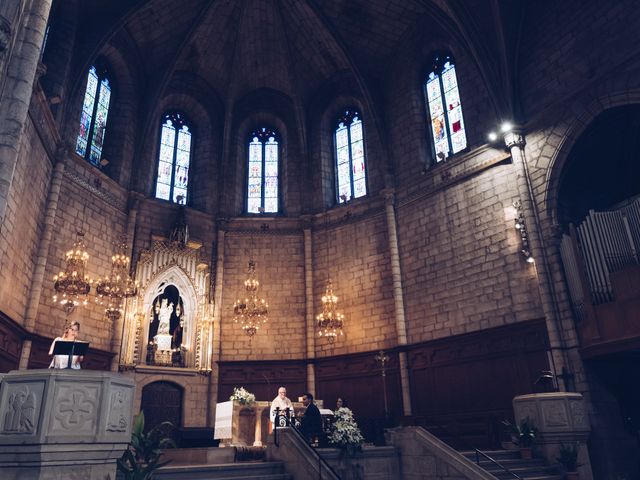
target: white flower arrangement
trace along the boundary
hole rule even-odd
[[[343,407],[334,412],[334,419],[328,439],[331,444],[351,450],[359,449],[364,441],[364,438],[353,416],[352,412],[349,408]]]
[[[230,397],[230,401],[236,401],[242,405],[249,406],[255,402],[255,395],[251,393],[244,389],[244,386],[239,388],[234,388],[234,393]]]

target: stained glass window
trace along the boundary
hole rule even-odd
[[[181,113],[172,113],[164,115],[161,129],[158,160],[158,169],[156,185],[156,198],[165,200],[184,205],[187,201],[189,172],[192,141],[192,134],[186,121]]]
[[[367,195],[366,178],[366,166],[364,148],[363,125],[360,113],[354,109],[349,108],[344,110],[338,119],[335,134],[336,162],[337,196],[338,203],[342,203]]]
[[[467,148],[467,142],[454,61],[450,55],[442,55],[435,58],[432,69],[424,85],[425,98],[428,110],[436,162],[444,161],[449,155],[457,153]]]
[[[248,172],[247,195],[247,213],[277,213],[279,205],[278,196],[279,183],[278,179],[279,169],[279,146],[277,134],[271,129],[264,127],[252,132],[248,147]]]
[[[88,160],[94,165],[99,166],[101,158],[104,140],[111,94],[111,87],[104,68],[99,69],[95,66],[92,66],[88,73],[86,89],[82,108],[79,133],[77,138],[76,147],[76,152]]]

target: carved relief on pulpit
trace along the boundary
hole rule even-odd
[[[3,416],[4,420],[2,432],[10,433],[23,433],[28,434],[33,433],[35,429],[36,413],[36,399],[35,392],[30,389],[28,385],[24,385],[14,389],[8,394],[9,400],[7,404],[7,408]]]

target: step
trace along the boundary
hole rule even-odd
[[[514,473],[523,478],[528,478],[537,476],[554,475],[558,473],[556,467],[542,466],[534,466],[530,467],[516,466],[508,467],[509,471]],[[495,476],[499,475],[509,475],[504,470],[494,465],[490,466],[480,466],[485,470]]]
[[[521,455],[519,450],[481,450],[484,454],[492,458],[497,461],[510,459],[521,459]],[[459,453],[466,457],[475,461],[476,455],[476,451],[460,451]],[[479,454],[480,458],[486,458]]]
[[[291,476],[285,473],[282,462],[245,462],[241,463],[198,465],[166,466],[158,470],[154,475],[154,479],[161,480],[226,480],[230,479],[257,480],[290,480]]]

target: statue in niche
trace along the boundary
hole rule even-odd
[[[173,285],[167,285],[162,292],[154,299],[149,317],[149,332],[148,341],[151,345],[157,335],[171,335],[171,349],[178,349],[182,346],[184,327],[184,304],[177,288]]]
[[[174,312],[174,304],[169,302],[167,298],[163,298],[162,301],[158,317],[159,321],[158,328],[158,334],[162,335],[166,335],[170,334],[170,327],[171,317]]]

